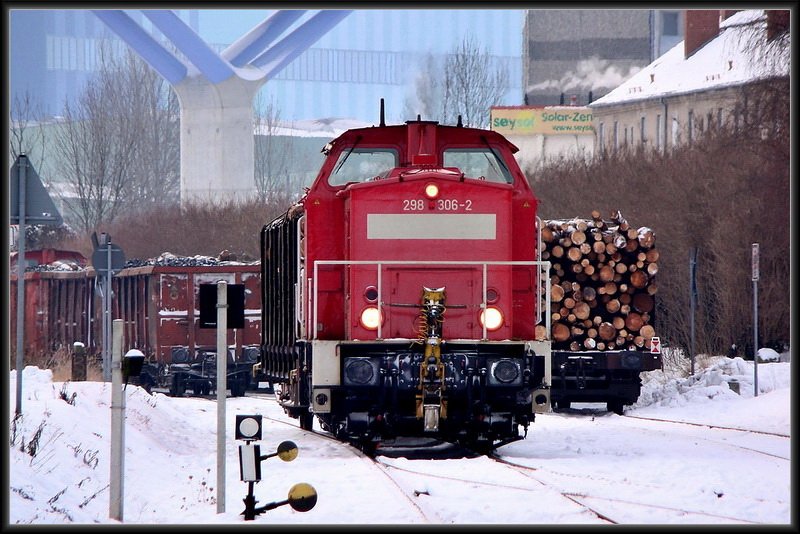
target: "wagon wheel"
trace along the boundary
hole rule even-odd
[[[140,385],[148,394],[152,394],[152,388],[155,384],[154,378],[148,373],[142,373],[140,376]]]
[[[172,396],[179,397],[183,396],[185,389],[185,382],[183,378],[182,374],[173,375],[170,387],[170,393]]]
[[[233,379],[230,386],[231,390],[231,396],[236,397],[244,396],[246,387],[244,380],[240,379]]]
[[[304,412],[299,415],[300,427],[301,429],[311,431],[313,426],[314,414],[310,412]]]

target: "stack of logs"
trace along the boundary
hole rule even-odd
[[[650,341],[656,332],[651,324],[654,310],[654,298],[657,288],[654,277],[658,270],[659,251],[655,247],[653,230],[645,227],[637,229],[631,227],[618,210],[609,221],[603,220],[599,211],[593,211],[591,219],[554,220],[544,221],[542,232],[542,260],[550,260],[551,310],[553,350],[635,350],[650,347]]]

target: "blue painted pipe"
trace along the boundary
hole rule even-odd
[[[231,66],[224,60],[181,19],[172,10],[142,10],[143,14],[191,61],[210,82],[217,84],[229,78],[235,74]]]
[[[187,76],[187,68],[182,61],[165,48],[146,32],[132,19],[121,10],[92,10],[92,12],[132,48],[153,68],[172,85],[176,85]]]

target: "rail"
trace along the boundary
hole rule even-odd
[[[552,264],[548,261],[442,261],[434,260],[424,261],[406,260],[384,261],[354,260],[315,260],[313,268],[313,289],[311,297],[313,301],[313,339],[318,339],[318,294],[319,266],[324,265],[373,265],[377,267],[377,300],[379,316],[383,315],[382,286],[382,268],[387,265],[436,265],[459,266],[482,266],[482,301],[479,308],[486,310],[487,304],[488,266],[532,266],[539,267],[537,274],[537,288],[542,284],[542,272],[548,273],[546,280],[549,280],[549,271]],[[545,320],[547,336],[549,337],[551,330],[551,291],[550,284],[546,282],[545,315]],[[540,299],[537,299],[538,316],[536,324],[540,324],[542,320],[542,310]],[[382,339],[382,321],[378,321],[377,339]],[[487,328],[483,323],[483,340],[487,339]]]

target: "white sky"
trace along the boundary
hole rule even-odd
[[[564,491],[620,523],[739,523],[789,524],[791,520],[789,460],[790,439],[765,434],[745,433],[622,417],[606,412],[601,405],[576,405],[567,413],[539,414],[525,439],[498,449],[508,460],[537,468],[528,477],[485,458],[438,460],[382,459],[386,467],[380,469],[346,445],[307,434],[272,401],[253,397],[227,399],[226,513],[216,514],[216,404],[201,398],[173,398],[160,394],[150,396],[138,387],[128,385],[124,493],[124,522],[136,524],[241,523],[246,484],[239,480],[237,441],[232,440],[235,413],[264,415],[263,455],[274,450],[282,440],[292,440],[299,446],[299,457],[291,464],[272,458],[262,464],[264,479],[254,487],[259,506],[285,499],[290,486],[303,481],[314,486],[320,498],[315,508],[305,514],[284,506],[258,516],[253,524],[478,524],[482,523],[533,524],[603,523],[597,516],[560,494]],[[71,383],[52,382],[52,372],[28,366],[23,373],[23,419],[17,424],[15,445],[10,451],[10,524],[116,523],[109,519],[110,384],[97,382]],[[628,415],[729,426],[790,435],[790,363],[758,364],[759,397],[753,397],[753,365],[740,359],[714,358],[715,363],[689,380],[670,377],[659,371],[647,373],[640,402],[625,409]],[[19,450],[22,438],[26,443],[42,424],[39,452],[33,457]],[[11,372],[8,392],[10,417],[14,417],[16,372]],[[726,383],[737,379],[742,395],[734,394]],[[72,406],[59,397],[62,389],[76,400]]]

